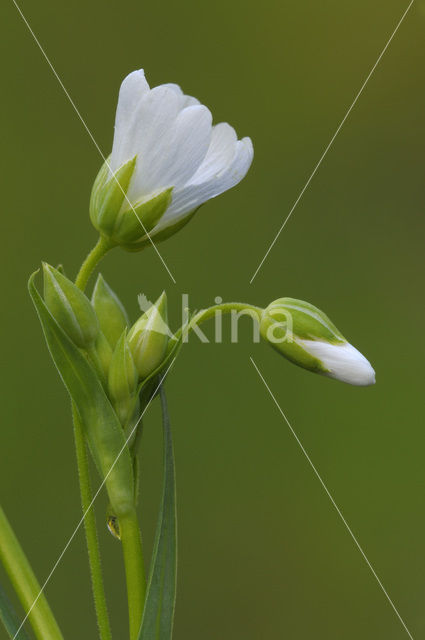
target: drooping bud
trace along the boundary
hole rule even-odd
[[[261,336],[274,348],[295,364],[314,372],[354,385],[365,386],[375,383],[375,372],[366,358],[346,340],[336,327],[322,311],[309,303],[291,298],[281,298],[271,303],[264,311],[261,318],[260,327]]]
[[[167,323],[168,319],[167,312],[167,299],[164,291],[156,302],[141,316],[131,329],[128,337],[135,364],[141,379],[148,377],[161,363],[164,358],[169,338],[169,331]]]
[[[96,312],[99,322],[101,330],[109,343],[112,349],[114,349],[125,328],[129,327],[129,320],[125,309],[118,297],[105,281],[101,274],[99,274],[94,289],[92,297],[92,304]]]
[[[112,356],[109,368],[108,383],[109,394],[117,414],[122,425],[126,425],[133,412],[135,403],[135,394],[137,387],[138,376],[131,351],[127,339],[126,331],[125,329],[118,341]]]
[[[137,155],[120,167],[115,173],[111,172],[108,159],[104,164],[94,182],[90,202],[90,218],[95,228],[115,244],[131,249],[155,227],[167,209],[171,201],[172,188],[166,189],[159,193],[149,195],[132,203],[127,196],[136,165]]]
[[[78,347],[88,349],[94,344],[99,332],[99,324],[94,310],[87,297],[75,284],[50,265],[43,263],[44,283],[44,299],[50,312],[61,327]]]

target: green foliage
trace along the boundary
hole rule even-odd
[[[174,456],[171,429],[164,389],[161,384],[160,391],[163,422],[164,444],[163,491],[150,572],[141,628],[138,640],[171,640],[172,636],[176,594],[177,556],[177,526],[175,473]]]
[[[105,482],[111,504],[117,515],[124,514],[132,509],[134,501],[133,473],[131,459],[122,428],[114,411],[96,374],[84,355],[73,343],[52,316],[34,285],[35,273],[29,279],[29,291],[37,311],[51,356],[68,391],[79,413],[91,452],[102,478]]]
[[[22,621],[18,616],[4,590],[0,583],[0,619],[4,626],[10,638],[18,640],[30,640],[30,638],[26,631],[22,627],[19,632],[17,633]]]

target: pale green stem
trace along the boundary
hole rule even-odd
[[[88,255],[81,266],[78,274],[75,283],[80,289],[84,291],[87,285],[89,279],[95,267],[108,251],[115,246],[110,240],[102,236],[100,236],[97,243]]]
[[[85,514],[84,521],[86,540],[88,552],[93,594],[98,625],[101,640],[110,640],[112,636],[110,627],[103,578],[99,545],[94,511],[91,507],[92,497],[89,468],[86,445],[81,423],[76,409],[73,404],[74,435],[81,500],[83,514]],[[77,276],[75,283],[80,289],[84,290],[95,267],[102,258],[113,245],[106,238],[100,237],[98,242],[84,261]]]
[[[92,495],[90,481],[89,468],[85,440],[80,419],[78,413],[74,404],[72,408],[74,427],[74,434],[81,500],[83,514],[86,539],[88,551],[93,593],[98,626],[101,640],[111,640],[112,636],[110,626],[103,580],[101,561],[96,525],[95,515],[92,506]]]
[[[213,317],[218,310],[224,313],[241,312],[247,312],[247,315],[251,315],[255,320],[260,321],[263,309],[247,303],[231,302],[214,305],[206,309],[202,309],[194,315],[189,324],[189,331],[193,324],[203,322]]]
[[[136,511],[132,510],[129,514],[119,517],[119,523],[121,540],[123,548],[123,553],[126,577],[129,618],[130,640],[137,640],[139,635],[146,592],[146,585],[141,536]]]
[[[63,636],[31,567],[1,507],[0,508],[0,558],[15,590],[24,609],[28,614],[28,619],[38,640],[63,640]]]

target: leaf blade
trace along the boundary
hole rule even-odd
[[[177,528],[175,472],[174,455],[171,429],[164,389],[161,384],[160,391],[163,420],[164,442],[164,470],[163,491],[150,573],[142,622],[138,640],[171,640],[172,636],[176,594],[177,564]]]
[[[20,629],[18,635],[17,633],[22,621],[18,616],[14,608],[0,583],[0,619],[4,626],[10,638],[16,638],[16,640],[30,640],[30,637],[23,628]]]

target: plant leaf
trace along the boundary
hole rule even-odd
[[[0,619],[4,626],[10,638],[16,638],[16,640],[30,640],[30,637],[22,626],[18,634],[17,633],[22,621],[18,616],[14,608],[0,583]]]
[[[164,468],[163,493],[157,528],[142,622],[138,640],[171,640],[172,636],[176,593],[177,561],[177,530],[175,474],[174,457],[171,430],[164,389],[161,384],[160,391],[163,421],[164,441]]]
[[[37,311],[51,356],[70,395],[78,410],[92,455],[102,478],[105,482],[111,504],[117,516],[126,512],[134,505],[134,493],[132,463],[130,454],[122,428],[97,376],[82,351],[78,349],[61,328],[50,313],[34,284],[35,272],[29,280],[29,291]]]

